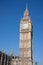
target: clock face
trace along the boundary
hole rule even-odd
[[[28,24],[23,24],[23,29],[24,29],[28,28]]]

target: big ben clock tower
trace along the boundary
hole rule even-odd
[[[28,8],[26,6],[26,10],[24,11],[24,15],[20,22],[20,40],[19,51],[20,49],[19,55],[22,60],[21,63],[21,65],[33,65],[32,54],[32,23],[30,19]]]

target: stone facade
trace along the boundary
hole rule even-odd
[[[12,60],[12,65],[33,65],[33,61],[32,52],[32,23],[30,19],[29,12],[27,8],[27,6],[25,12],[24,10],[24,15],[20,22],[20,38],[19,51],[19,56],[14,56]]]

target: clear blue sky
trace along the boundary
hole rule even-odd
[[[26,7],[26,3],[28,3],[28,8],[30,13],[31,21],[32,19],[33,29],[33,55],[34,61],[38,61],[38,65],[43,65],[43,0],[0,0],[0,51],[1,51],[3,47],[5,51],[7,53],[8,53],[12,51],[13,48],[14,50],[14,52],[13,53],[17,55],[18,55],[19,51],[19,33],[20,29],[19,31],[20,24],[20,21],[23,16],[24,11]]]

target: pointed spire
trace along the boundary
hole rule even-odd
[[[2,47],[2,53],[4,53],[4,49]]]
[[[28,6],[26,3],[26,8],[24,14],[24,16],[28,16],[29,15]]]
[[[28,9],[28,5],[26,3],[26,12]]]

